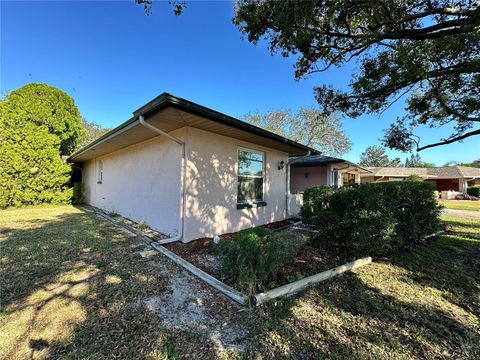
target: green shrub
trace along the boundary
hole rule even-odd
[[[378,190],[378,186],[374,184],[365,184],[360,186],[344,188],[320,187],[308,189],[303,194],[304,203],[300,214],[305,222],[314,226],[317,232],[311,239],[313,246],[333,246],[338,247],[340,251],[349,256],[363,256],[373,254],[382,254],[387,252],[395,240],[394,232],[396,224],[395,219],[386,210],[382,192]]]
[[[318,231],[311,239],[314,246],[335,246],[349,256],[356,257],[370,255],[382,255],[404,246],[411,246],[427,235],[437,231],[439,227],[440,208],[434,196],[434,189],[430,183],[422,182],[404,181],[406,182],[388,182],[377,184],[364,184],[355,187],[343,188],[319,187],[308,189],[304,192],[304,202],[300,214],[305,222],[313,226]]]
[[[469,186],[467,189],[467,194],[472,196],[479,197],[480,197],[480,185],[472,185],[474,186]]]
[[[400,241],[401,246],[411,247],[417,243],[425,236],[439,231],[441,207],[438,204],[435,194],[435,188],[433,184],[428,182],[385,182],[378,185],[384,195],[387,210],[396,220],[396,227],[395,231],[396,235]]]
[[[81,182],[77,182],[73,184],[72,192],[73,192],[71,201],[73,205],[79,205],[84,204],[85,200],[84,195],[85,185]]]
[[[284,233],[279,233],[260,227],[241,231],[233,240],[223,240],[215,248],[217,255],[221,258],[226,276],[234,280],[242,290],[246,291],[250,296],[255,294],[257,289],[265,283],[270,276],[277,272],[280,267],[285,264],[292,261],[300,248],[304,245],[305,239],[290,236]]]
[[[422,177],[416,174],[411,174],[413,175],[410,175],[404,180],[409,181],[418,182],[422,182],[425,180]]]

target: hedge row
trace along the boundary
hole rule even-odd
[[[419,242],[426,236],[439,230],[439,217],[441,209],[434,196],[434,188],[430,183],[405,181],[406,182],[390,182],[375,184],[364,184],[353,187],[336,188],[328,187],[316,187],[308,189],[304,192],[304,204],[300,213],[304,221],[314,227],[317,231],[311,242],[317,246],[335,246],[350,256],[381,255],[405,247],[410,247]]]

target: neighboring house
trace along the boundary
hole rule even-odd
[[[290,159],[290,186],[291,194],[288,194],[289,198],[288,208],[289,214],[296,215],[298,214],[303,203],[303,193],[305,189],[315,186],[348,186],[360,183],[360,175],[370,171],[358,165],[343,159],[325,156],[316,154],[307,156]]]
[[[358,165],[343,159],[318,155],[312,155],[296,159],[294,158],[290,159],[291,163],[291,185],[290,187],[293,194],[302,192],[306,189],[315,186],[324,185],[342,187],[356,184],[360,184],[360,174],[370,174],[370,171]]]
[[[315,153],[315,150],[270,132],[186,100],[164,93],[133,113],[132,118],[75,153],[68,159],[83,168],[82,180],[85,185],[85,197],[87,203],[107,211],[114,211],[137,222],[144,222],[153,229],[170,235],[172,239],[186,241],[204,237],[210,237],[280,220],[287,218],[288,199],[287,182],[289,157]]]
[[[434,182],[437,191],[446,191],[450,190],[462,192],[466,191],[467,186],[480,182],[480,168],[467,167],[463,166],[447,166],[443,167],[430,168],[380,167],[370,167],[371,174],[361,174],[361,183],[373,182],[392,181],[401,181],[413,174],[420,176],[426,181]]]

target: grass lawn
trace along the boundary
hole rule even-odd
[[[182,354],[197,351],[199,357],[208,359],[218,355],[205,346],[205,340],[187,331],[165,330],[159,327],[156,318],[143,306],[137,306],[140,301],[152,294],[168,291],[165,278],[160,275],[155,267],[149,266],[149,259],[140,257],[137,252],[142,248],[135,239],[116,229],[108,223],[73,207],[41,207],[0,211],[0,285],[1,289],[0,328],[0,359],[60,358],[67,359],[136,359],[141,358],[160,359],[175,358]]]
[[[421,358],[480,359],[480,222],[453,218],[443,218],[454,227],[454,231],[422,247],[387,260],[373,263],[348,274],[323,283],[292,300],[284,299],[261,309],[254,320],[259,325],[252,348],[265,357],[329,358],[402,359]]]
[[[451,209],[466,210],[480,211],[480,201],[460,200],[443,200],[445,201],[440,201],[440,204],[445,206],[447,209]]]
[[[79,358],[162,359],[183,357],[198,358],[212,358],[225,356],[205,346],[205,339],[195,333],[160,328],[156,319],[144,306],[135,306],[143,299],[165,290],[165,282],[147,258],[141,258],[137,253],[141,246],[132,238],[103,221],[72,207],[39,207],[25,209],[0,211],[0,284],[1,288],[0,331],[0,359],[52,358],[75,359]],[[480,222],[455,218],[444,218],[454,227],[454,231],[424,246],[382,261],[377,261],[354,272],[323,283],[292,299],[279,300],[242,315],[244,325],[250,329],[250,347],[244,356],[248,358],[435,358],[480,359]]]

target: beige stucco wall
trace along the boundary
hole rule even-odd
[[[180,209],[180,187],[182,147],[176,143],[161,136],[154,138],[97,158],[84,164],[83,181],[86,187],[85,192],[87,203],[108,211],[114,211],[137,222],[144,222],[154,229],[170,235],[176,235],[179,229]],[[97,184],[98,160],[103,160],[103,184]],[[186,130],[182,129],[171,133],[173,135],[183,139]]]
[[[286,176],[285,169],[278,171],[278,162],[288,160],[288,154],[283,152],[263,147],[220,135],[193,128],[187,128],[187,150],[188,162],[186,192],[185,241],[203,237],[210,237],[284,219],[286,211]],[[265,163],[264,196],[267,206],[249,209],[237,209],[237,152],[239,148],[246,148],[265,152]]]
[[[327,166],[313,166],[311,167],[291,167],[290,171],[291,173],[291,192],[294,193],[302,192],[306,189],[314,186],[327,185],[327,177],[328,175]],[[308,175],[306,178],[306,173]]]

